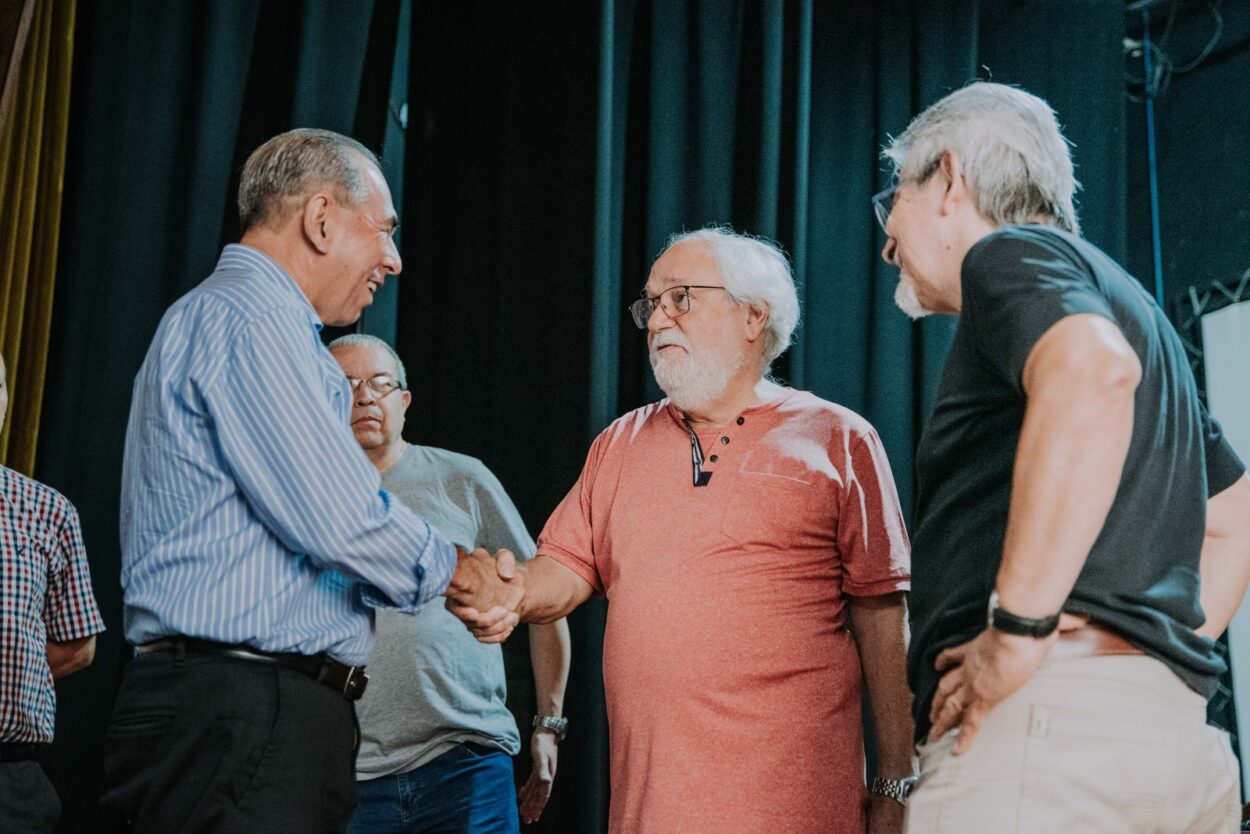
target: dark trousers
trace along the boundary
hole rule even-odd
[[[344,832],[355,806],[355,721],[353,705],[332,689],[296,671],[272,664],[210,655],[167,652],[141,656],[128,664],[107,732],[100,831],[138,834],[288,832],[319,834]]]
[[[33,760],[0,762],[0,834],[52,834],[61,813],[61,805],[58,796],[39,763]]]

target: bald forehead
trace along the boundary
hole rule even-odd
[[[348,371],[357,376],[366,377],[382,374],[387,374],[393,377],[398,376],[398,367],[394,358],[389,351],[378,345],[365,343],[341,345],[331,350],[332,356]]]
[[[362,180],[365,184],[365,194],[360,202],[362,206],[373,203],[370,207],[376,216],[372,218],[375,223],[392,228],[398,224],[398,218],[386,179],[378,166],[357,152],[353,151],[354,160]]]

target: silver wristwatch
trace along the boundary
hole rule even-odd
[[[568,717],[544,716],[535,716],[532,722],[532,726],[536,729],[544,729],[553,732],[557,737],[557,741],[563,741],[567,735],[568,721]]]
[[[906,806],[907,798],[918,780],[918,776],[911,776],[900,779],[894,779],[877,776],[873,780],[870,790],[872,794],[890,798]]]

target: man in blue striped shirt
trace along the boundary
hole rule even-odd
[[[343,831],[355,803],[353,702],[364,689],[363,667],[373,643],[373,608],[412,611],[442,593],[457,559],[453,546],[387,493],[349,429],[350,395],[343,373],[319,340],[322,324],[354,323],[387,276],[400,273],[395,210],[375,155],[353,140],[327,131],[300,129],[271,138],[249,158],[238,188],[242,243],[226,246],[213,275],[167,310],[135,382],[125,450],[121,505],[125,631],[138,656],[127,668],[109,729],[102,803],[106,829],[133,831]]]

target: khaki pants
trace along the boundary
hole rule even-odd
[[[922,776],[908,803],[906,834],[1224,834],[1237,831],[1241,814],[1238,771],[1227,735],[1205,724],[1205,702],[1158,660],[1143,656],[1096,656],[1046,663],[1030,681],[987,716],[970,750],[960,757],[950,755],[955,732],[920,747]]]

